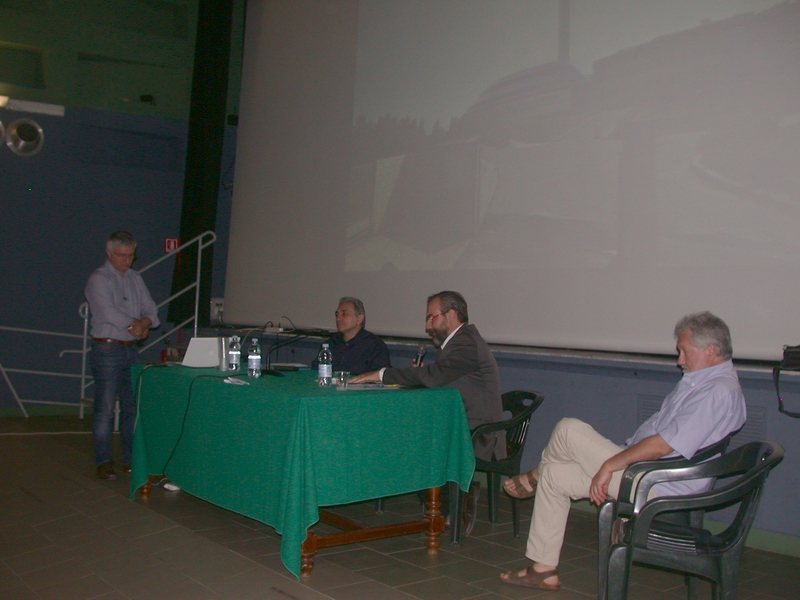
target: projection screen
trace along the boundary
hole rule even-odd
[[[425,297],[444,288],[462,291],[470,306],[470,317],[490,343],[664,354],[673,352],[672,326],[685,313],[711,309],[730,324],[737,358],[779,359],[783,344],[800,342],[797,303],[800,285],[800,3],[763,0],[328,0],[249,0],[224,314],[229,323],[331,328],[338,297],[351,294],[366,302],[368,329],[383,335],[424,337]]]

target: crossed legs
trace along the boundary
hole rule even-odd
[[[599,434],[589,425],[577,419],[566,418],[560,421],[554,429],[537,468],[522,475],[535,490],[534,510],[529,533],[526,555],[534,563],[524,571],[504,573],[501,577],[504,582],[545,589],[558,589],[560,585],[557,568],[572,500],[588,498],[591,481],[605,460],[620,452],[621,448]],[[614,474],[609,485],[609,494],[616,496],[619,488],[621,476],[621,472]],[[523,481],[518,479],[505,487],[518,490]],[[549,573],[546,577],[539,573]]]

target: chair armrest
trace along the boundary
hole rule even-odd
[[[637,491],[643,490],[644,475],[653,472],[678,468],[691,465],[690,461],[682,457],[676,457],[669,459],[661,459],[637,462],[627,467],[622,476],[618,495],[617,495],[619,507],[617,511],[621,514],[632,515],[634,503],[631,498],[634,484],[638,478]],[[650,489],[656,482],[652,482],[646,489],[644,495],[646,497]]]
[[[632,543],[638,547],[647,547],[648,533],[655,519],[661,514],[679,511],[696,511],[725,506],[735,502],[754,489],[762,487],[768,473],[768,469],[753,469],[750,473],[727,485],[702,493],[683,496],[673,496],[656,498],[646,503],[638,513],[634,522],[631,537]]]
[[[632,464],[623,473],[618,496],[624,510],[619,511],[629,515],[633,504],[630,500],[634,482],[641,475],[636,491],[637,497],[641,494],[645,500],[652,486],[660,482],[646,478],[642,474],[658,471],[675,469],[692,466],[710,459],[725,452],[735,432],[729,434],[717,442],[700,449],[689,459],[680,456],[647,461],[643,461]],[[663,481],[669,481],[675,479],[666,479]]]
[[[731,504],[757,488],[761,489],[771,469],[783,459],[784,451],[780,445],[769,442],[752,442],[730,453],[709,461],[686,467],[669,470],[664,469],[652,471],[644,475],[636,495],[633,512],[636,523],[634,531],[634,539],[643,544],[653,519],[664,512],[695,511]],[[691,495],[661,497],[648,501],[642,487],[650,488],[654,483],[705,478],[710,477],[736,477],[736,479],[705,492]]]
[[[648,471],[640,479],[636,489],[634,498],[631,504],[631,514],[638,515],[647,503],[649,493],[653,486],[657,484],[675,481],[683,481],[713,477],[713,474],[705,473],[704,470],[696,468],[700,465],[682,464],[683,465],[666,466]]]

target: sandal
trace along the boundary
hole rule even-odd
[[[533,476],[532,471],[510,478],[504,482],[504,488],[507,494],[513,498],[520,499],[526,499],[535,496],[538,484],[538,480]]]
[[[507,579],[501,577],[501,581],[508,584],[547,590],[558,591],[561,587],[560,581],[554,584],[543,582],[548,578],[559,575],[558,569],[555,569],[543,572],[534,571],[533,564],[525,570],[525,574],[520,576],[518,571],[510,571],[506,573]]]

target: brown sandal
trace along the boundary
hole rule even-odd
[[[532,471],[530,471],[508,479],[504,484],[504,488],[507,494],[512,497],[518,499],[526,499],[535,496],[538,484],[538,480],[533,476]]]
[[[555,569],[543,572],[538,572],[534,570],[533,565],[530,565],[526,570],[524,575],[520,576],[518,571],[510,571],[506,573],[507,579],[501,577],[501,581],[508,584],[547,590],[558,591],[561,587],[560,582],[555,584],[544,583],[545,580],[551,577],[559,575],[558,569]]]

